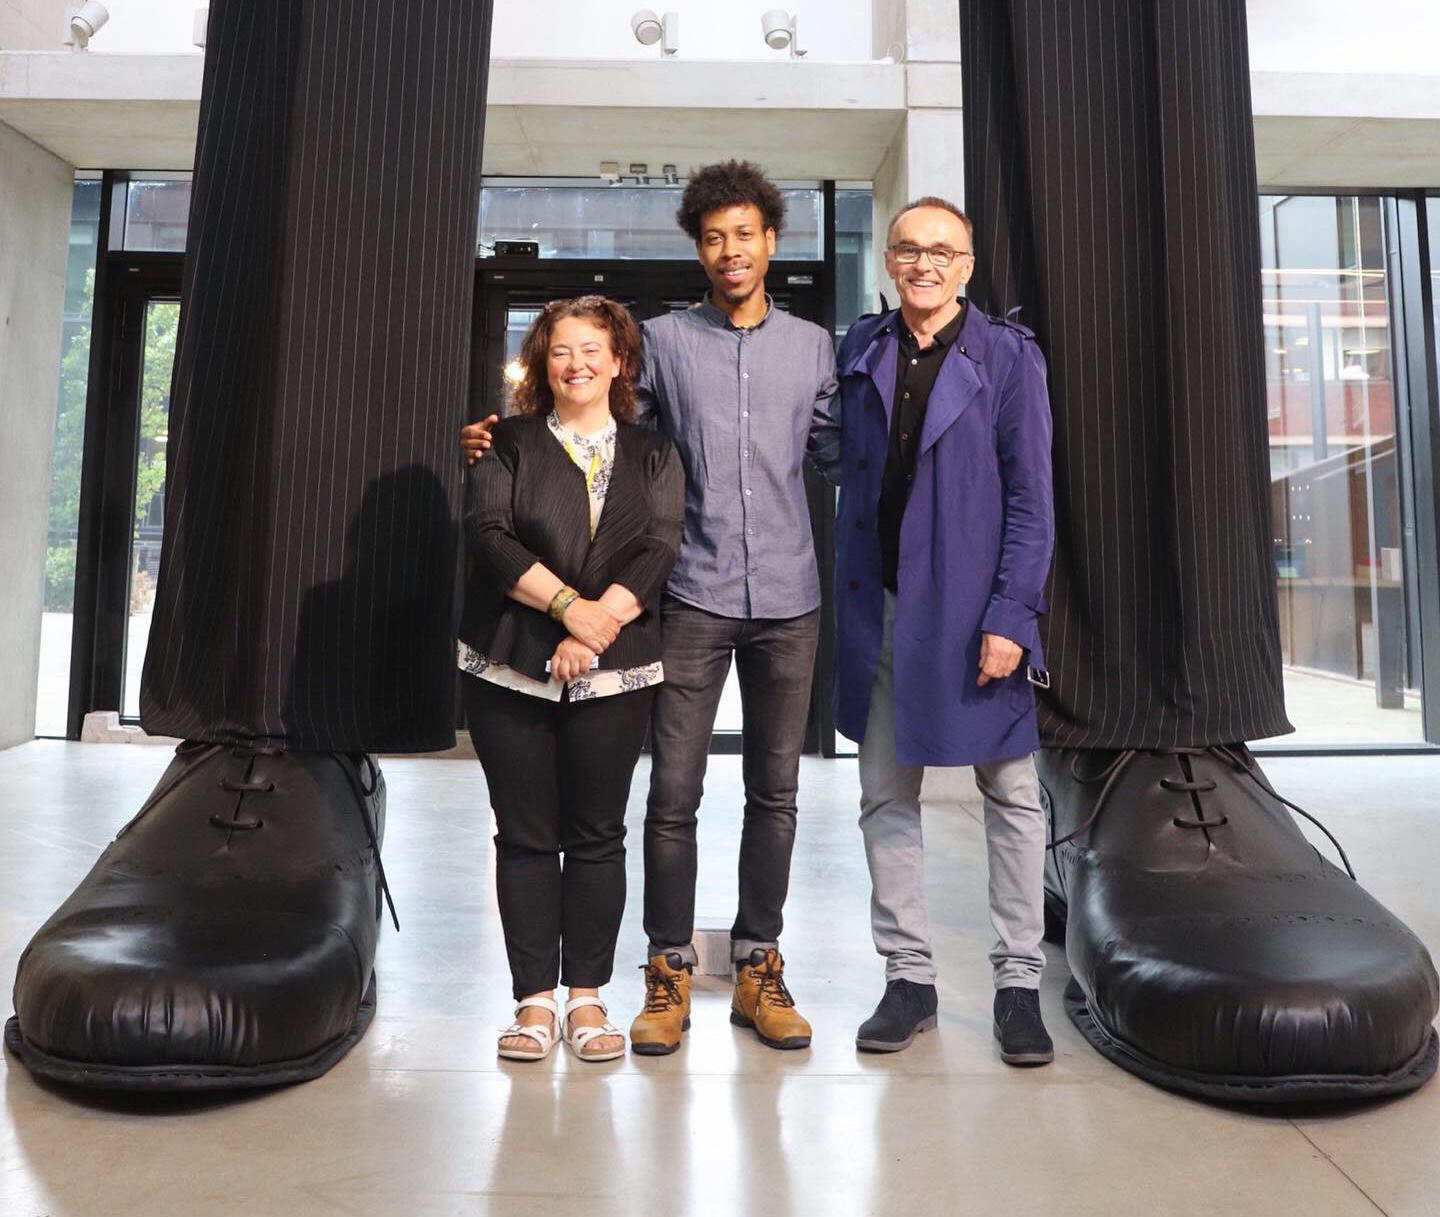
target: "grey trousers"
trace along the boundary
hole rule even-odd
[[[860,744],[861,826],[872,885],[871,918],[875,947],[886,960],[886,978],[933,984],[936,977],[926,906],[921,802],[922,767],[900,767],[896,756],[893,675],[893,637],[895,597],[887,592],[881,657],[874,682],[864,740]],[[1040,947],[1043,931],[1043,873],[1046,829],[1032,756],[975,766],[976,781],[983,798],[989,877],[989,911],[997,940],[990,953],[996,987],[1037,988],[1045,960]]]

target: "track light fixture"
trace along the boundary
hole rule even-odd
[[[779,9],[774,9],[766,12],[761,18],[762,32],[766,45],[775,50],[789,49],[790,57],[794,59],[802,58],[807,52],[800,47],[798,37],[798,17]]]
[[[104,5],[92,1],[70,9],[62,39],[64,45],[71,47],[74,51],[85,51],[93,35],[109,21],[110,15]]]
[[[645,46],[650,46],[660,42],[662,57],[674,57],[678,50],[678,13],[666,12],[661,18],[653,10],[641,9],[633,14],[630,22],[632,31],[638,42]]]

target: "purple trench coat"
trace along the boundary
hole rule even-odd
[[[902,524],[894,656],[897,758],[901,766],[969,766],[1028,754],[1038,747],[1034,696],[1026,670],[1045,668],[1038,628],[1054,539],[1050,417],[1044,360],[1030,331],[988,317],[971,306],[959,334],[945,356],[928,403],[911,491]],[[899,317],[894,311],[857,321],[842,343],[838,361],[842,438],[836,572],[837,645],[835,703],[837,729],[850,739],[863,740],[882,638],[884,594],[876,519],[897,378]],[[1028,652],[1012,677],[977,687],[981,632],[995,633],[1019,643]]]

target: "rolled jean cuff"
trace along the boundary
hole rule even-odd
[[[647,962],[659,955],[678,954],[681,958],[683,966],[688,966],[693,970],[698,967],[698,955],[692,942],[681,946],[659,946],[651,942],[647,948]]]
[[[752,952],[757,949],[764,951],[774,948],[778,950],[778,941],[765,941],[731,938],[731,957],[732,963],[748,963]]]

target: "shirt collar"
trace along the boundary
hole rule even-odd
[[[763,318],[753,326],[747,327],[736,326],[728,315],[714,305],[709,292],[707,292],[698,307],[700,314],[711,324],[727,327],[738,332],[756,330],[765,325],[775,311],[773,299],[768,293],[765,294],[766,312]]]
[[[943,348],[952,344],[964,327],[968,315],[969,309],[966,299],[962,297],[959,301],[961,306],[955,317],[934,335],[931,346],[923,349]],[[913,334],[906,326],[902,314],[899,318],[899,328],[902,339],[911,345],[918,345]]]
[[[560,438],[574,443],[593,447],[615,440],[617,432],[616,422],[612,414],[602,429],[588,436],[582,435],[561,422],[553,408],[547,418],[551,431]]]

